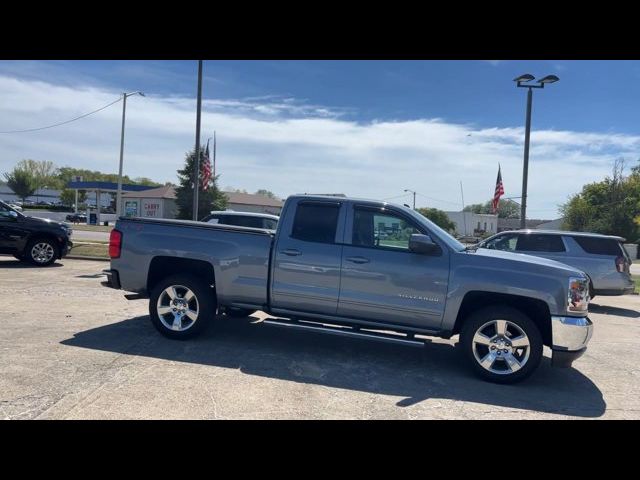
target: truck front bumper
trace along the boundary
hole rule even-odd
[[[107,269],[109,270],[103,270],[103,272],[106,276],[106,281],[101,282],[102,286],[115,289],[121,289],[121,283],[120,285],[119,275],[117,270]]]
[[[586,350],[587,345],[593,333],[593,324],[588,317],[551,316],[552,330],[552,366],[559,367],[570,367],[574,361],[582,355]]]

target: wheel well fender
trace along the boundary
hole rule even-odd
[[[492,292],[470,291],[464,297],[457,315],[452,334],[459,334],[466,318],[473,312],[479,309],[492,305],[505,305],[518,310],[529,317],[539,328],[545,345],[550,346],[552,342],[551,319],[550,311],[548,306],[543,300],[522,296]]]

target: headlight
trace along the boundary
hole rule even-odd
[[[568,304],[567,308],[568,312],[586,312],[588,309],[588,305],[590,300],[589,293],[589,283],[587,279],[582,277],[570,277],[569,281],[568,298]]]

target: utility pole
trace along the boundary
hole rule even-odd
[[[198,208],[199,180],[200,152],[201,105],[202,89],[202,60],[198,60],[198,77],[197,100],[196,136],[195,158],[194,169],[194,186],[193,209],[193,220],[198,221]]]
[[[138,91],[130,93],[123,92],[123,107],[122,116],[121,139],[120,152],[119,165],[118,184],[116,198],[116,216],[117,218],[121,215],[122,191],[123,158],[124,146],[125,122],[126,110],[126,104],[128,96],[136,95],[145,96],[143,92]]]

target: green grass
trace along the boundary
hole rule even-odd
[[[92,257],[96,257],[109,258],[108,251],[108,244],[88,244],[76,243],[73,247],[69,253],[70,255]]]
[[[640,276],[636,275],[632,275],[632,277],[634,281],[636,286],[636,290],[639,291],[640,291]]]
[[[91,231],[106,232],[110,232],[113,228],[113,226],[94,225],[78,224],[72,224],[72,229],[78,231]]]

